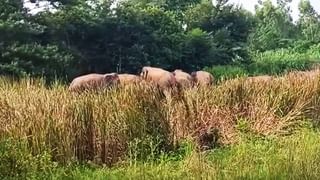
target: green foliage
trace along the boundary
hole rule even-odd
[[[204,70],[210,72],[215,78],[217,80],[229,79],[239,77],[248,75],[248,73],[245,67],[244,66],[234,65],[223,65],[225,66],[218,65],[220,66],[216,66],[208,67],[204,68]]]
[[[164,8],[167,10],[174,11],[176,11],[176,13],[181,13],[181,11],[185,11],[186,10],[191,6],[192,6],[201,2],[201,0],[187,0],[183,1],[175,0],[131,0],[133,1],[128,1],[128,3],[137,4],[137,3],[143,6],[156,6]]]
[[[61,77],[63,74],[66,75],[70,72],[68,68],[70,64],[72,59],[71,55],[66,54],[61,51],[59,51],[58,47],[54,46],[42,46],[38,44],[14,44],[6,48],[4,53],[2,55],[1,64],[1,68],[3,73],[17,76],[22,75],[29,74],[35,76],[42,76],[54,78],[56,75],[60,75],[61,79],[66,77]]]
[[[4,74],[16,76],[24,76],[28,74],[35,76],[45,76],[49,78],[53,78],[58,75],[61,78],[65,78],[69,72],[67,72],[68,66],[72,61],[72,57],[70,53],[62,51],[58,46],[41,42],[40,36],[43,34],[46,27],[32,20],[23,8],[23,5],[21,1],[11,1],[1,0],[0,2],[3,6],[0,7],[0,32],[2,35],[0,39],[0,74],[4,75]]]
[[[318,170],[320,162],[319,132],[308,129],[304,129],[295,134],[287,137],[251,138],[247,139],[243,139],[236,145],[219,149],[203,154],[198,153],[193,150],[184,157],[178,161],[172,160],[172,157],[162,157],[160,161],[148,162],[141,163],[137,161],[130,164],[123,164],[113,168],[100,168],[76,164],[69,166],[59,167],[44,176],[27,176],[33,179],[39,179],[43,178],[48,179],[141,179],[145,178],[152,179],[197,179],[201,178],[208,179],[214,178],[215,179],[298,179],[302,177],[309,179],[316,179],[320,176]],[[10,178],[5,175],[5,179]]]
[[[240,62],[250,62],[247,52],[246,44],[248,36],[252,29],[254,20],[252,15],[244,9],[223,3],[219,4],[219,8],[212,6],[212,1],[203,1],[202,3],[189,9],[186,13],[185,17],[187,26],[187,29],[199,28],[211,34],[213,41],[213,45],[212,52],[215,64],[229,64],[235,61]]]
[[[214,57],[214,53],[218,54],[219,53],[214,50],[212,37],[207,33],[198,28],[196,28],[187,32],[185,36],[185,39],[183,43],[182,51],[182,55],[181,59],[174,64],[174,66],[180,68],[178,69],[183,69],[186,71],[190,71],[190,72],[196,69],[200,69],[204,67],[208,64],[216,64],[218,63],[216,59]]]
[[[180,103],[164,102],[152,93],[148,94],[145,89],[135,92],[124,91],[120,95],[115,91],[96,96],[72,97],[62,90],[65,88],[55,84],[57,90],[39,89],[31,91],[33,81],[21,81],[22,86],[12,83],[3,84],[1,97],[11,99],[6,101],[1,101],[2,121],[11,125],[3,129],[6,132],[16,133],[15,137],[24,137],[28,134],[28,141],[13,139],[1,139],[0,144],[0,179],[84,179],[93,178],[135,179],[186,178],[203,179],[210,177],[225,179],[297,179],[303,177],[314,179],[318,178],[320,161],[319,133],[310,129],[288,137],[255,137],[256,131],[262,134],[283,130],[289,132],[286,128],[301,126],[300,117],[302,113],[306,118],[317,116],[309,112],[318,106],[316,83],[303,84],[305,81],[276,85],[266,90],[244,86],[240,82],[206,90],[186,92],[187,101],[184,107]],[[293,69],[300,70],[308,69],[320,62],[320,36],[319,15],[312,7],[308,0],[301,0],[299,6],[300,18],[295,25],[290,16],[289,0],[278,0],[277,5],[273,5],[270,0],[262,1],[254,14],[228,3],[228,0],[217,0],[213,6],[210,0],[189,0],[183,1],[173,0],[163,0],[121,1],[112,9],[113,0],[94,1],[76,0],[49,0],[56,11],[52,13],[47,11],[33,15],[28,14],[21,0],[0,0],[0,74],[14,76],[44,76],[49,80],[64,78],[72,78],[77,75],[92,72],[104,73],[109,72],[123,72],[138,73],[142,66],[149,65],[161,67],[170,70],[178,68],[187,71],[203,69],[212,73],[217,80],[234,78],[238,76],[269,74],[279,74]],[[195,127],[207,127],[214,117],[226,124],[222,138],[227,137],[231,134],[234,139],[239,134],[239,142],[231,146],[213,150],[205,155],[198,153],[194,143],[177,141],[177,148],[173,148],[175,138],[185,138],[185,133],[196,137]],[[122,158],[124,162],[115,169],[98,169],[80,165],[59,167],[51,159],[61,162],[69,161],[76,157],[79,161],[90,159],[112,164]],[[234,115],[240,111],[246,117],[235,122]],[[182,128],[172,127],[170,122],[177,122]],[[187,106],[194,108],[188,114],[184,114]],[[16,91],[5,89],[12,86]],[[304,102],[303,98],[309,98],[308,103]],[[33,4],[43,0],[32,0]],[[270,109],[270,105],[280,112]],[[304,88],[294,83],[301,83]],[[262,113],[256,112],[260,108]]]
[[[308,0],[302,0],[299,5],[300,18],[297,24],[293,23],[290,15],[289,0],[279,0],[275,6],[268,0],[262,2],[255,8],[257,13],[253,14],[224,0],[215,1],[203,0],[174,1],[160,0],[126,1],[117,2],[117,5],[111,8],[114,0],[93,1],[89,2],[82,0],[51,0],[51,6],[56,9],[54,13],[47,11],[33,15],[28,14],[21,1],[0,0],[1,5],[0,10],[0,54],[0,66],[1,74],[17,76],[44,76],[49,80],[57,78],[65,78],[70,79],[78,75],[93,72],[101,73],[114,72],[139,73],[142,66],[148,65],[161,67],[168,70],[181,69],[189,72],[207,67],[219,66],[211,70],[216,76],[234,77],[238,74],[278,74],[291,69],[307,69],[315,57],[306,55],[311,52],[317,54],[315,46],[319,43],[319,16],[313,8]],[[294,54],[285,57],[280,54]],[[34,3],[42,0],[33,0]],[[231,67],[235,64],[240,67]],[[224,68],[220,65],[229,65]],[[291,58],[295,62],[289,62]]]
[[[0,179],[27,179],[34,178],[39,179],[44,178],[53,173],[53,171],[57,165],[56,163],[52,162],[51,157],[49,153],[44,152],[35,156],[28,150],[27,145],[25,141],[19,141],[11,139],[2,139],[0,142]]]
[[[301,0],[299,4],[300,18],[298,22],[298,26],[300,30],[301,35],[301,39],[306,40],[304,41],[318,43],[320,42],[319,36],[320,34],[320,27],[319,23],[320,21],[320,17],[318,13],[314,10],[309,0]]]
[[[278,7],[272,4],[271,0],[265,0],[260,6],[256,7],[256,17],[257,23],[256,28],[250,36],[250,49],[253,51],[262,51],[271,50],[279,48],[283,48],[287,47],[293,41],[294,37],[295,28],[292,22],[292,18],[290,16],[289,11],[286,7],[289,3],[280,1],[282,4],[278,2]]]
[[[171,70],[178,68],[190,71],[212,65],[227,64],[233,61],[249,60],[245,46],[245,41],[252,25],[250,18],[246,18],[247,13],[243,10],[229,6],[222,2],[218,5],[224,10],[217,12],[209,1],[201,2],[197,0],[185,1],[140,1],[136,3],[132,1],[122,1],[111,11],[112,1],[106,1],[86,3],[80,0],[70,1],[51,1],[57,10],[55,13],[45,12],[30,16],[22,8],[21,3],[13,9],[6,8],[5,15],[15,17],[10,19],[3,17],[3,24],[0,28],[8,36],[3,36],[5,43],[0,46],[0,50],[5,56],[0,59],[3,74],[10,74],[21,75],[28,74],[36,76],[43,75],[50,79],[54,76],[71,78],[79,74],[94,72],[102,73],[109,72],[123,72],[138,73],[143,65],[157,66]],[[208,13],[205,18],[194,15],[200,8],[205,8]],[[10,6],[6,1],[2,0],[4,4]],[[182,27],[187,24],[187,31]],[[195,21],[199,18],[205,21]],[[13,30],[19,30],[13,35]],[[49,60],[50,64],[44,66]],[[40,54],[34,57],[34,53]],[[229,30],[225,32],[227,26]]]
[[[214,75],[214,77],[218,80],[234,78],[240,76],[245,76],[250,75],[250,76],[267,74],[272,75],[279,75],[289,71],[296,70],[309,70],[315,65],[320,64],[320,44],[316,44],[310,45],[310,43],[305,44],[302,40],[300,45],[298,41],[294,48],[281,49],[262,52],[251,53],[252,63],[246,65],[240,64],[231,65],[215,66],[207,67],[203,69],[207,71]]]
[[[112,57],[116,59],[117,65],[121,71],[138,72],[142,66],[147,64],[171,69],[174,63],[181,59],[181,45],[183,38],[182,28],[172,12],[164,10],[158,7],[152,7],[148,6],[144,8],[137,6],[124,6],[119,7],[117,14],[119,23],[117,28],[123,29],[122,31],[118,31],[114,36],[118,36],[120,41],[114,43],[116,52],[122,52],[117,55]],[[128,37],[132,37],[129,41]],[[127,33],[129,34],[122,34]]]
[[[317,51],[318,53],[314,52],[312,52],[300,53],[294,50],[288,49],[281,49],[279,50],[272,51],[268,51],[261,53],[256,53],[252,55],[254,60],[254,62],[248,66],[248,72],[251,74],[255,75],[268,74],[272,75],[273,74],[280,74],[290,70],[306,70],[311,68],[313,64],[319,63],[320,55],[319,57],[319,51]]]

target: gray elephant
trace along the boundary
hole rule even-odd
[[[100,90],[108,87],[112,87],[118,85],[120,82],[118,74],[116,73],[101,74],[91,73],[93,74],[89,74],[77,77],[74,79],[72,81],[69,87],[69,91],[75,92],[79,92],[87,90]]]
[[[181,87],[185,89],[187,88],[191,88],[194,84],[194,83],[193,79],[191,75],[179,69],[176,69],[173,73],[175,77],[178,84],[180,84]]]
[[[136,75],[131,74],[127,74],[125,73],[123,74],[118,74],[120,81],[120,83],[122,86],[138,84],[142,81],[141,77]]]
[[[163,69],[154,67],[146,66],[144,67],[143,67],[141,72],[140,77],[147,82],[154,84],[159,87],[165,90],[167,90],[173,88],[177,86],[177,82],[176,79],[172,73]]]
[[[210,86],[214,84],[214,79],[213,75],[208,72],[204,71],[196,71],[191,73],[191,77],[192,77],[194,81],[197,85],[206,87]]]

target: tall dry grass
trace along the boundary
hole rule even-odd
[[[311,76],[306,73],[292,73],[268,82],[249,82],[242,78],[225,81],[219,85],[208,88],[196,88],[184,91],[183,95],[185,100],[162,96],[153,88],[140,86],[115,89],[98,93],[86,93],[79,95],[73,94],[67,91],[66,87],[58,83],[50,87],[45,87],[43,80],[29,79],[24,79],[18,82],[14,82],[6,78],[0,78],[0,138],[12,138],[27,141],[29,149],[35,154],[50,150],[54,160],[65,163],[75,160],[88,160],[109,165],[120,161],[129,155],[142,158],[151,153],[173,149],[181,139],[191,138],[203,145],[229,144],[238,142],[240,133],[238,127],[243,123],[247,124],[246,130],[259,135],[281,135],[290,133],[301,125],[307,120],[318,121],[320,113],[320,92],[319,79],[316,74]]]

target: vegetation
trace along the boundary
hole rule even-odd
[[[171,96],[164,97],[152,88],[135,86],[97,93],[73,94],[67,91],[65,86],[56,83],[47,88],[43,80],[23,79],[17,82],[4,78],[0,82],[1,126],[1,151],[0,155],[2,172],[2,177],[34,177],[61,176],[82,177],[91,176],[140,177],[156,171],[166,176],[186,177],[189,173],[196,177],[204,176],[229,177],[297,177],[302,175],[316,177],[318,158],[318,134],[317,130],[320,102],[318,98],[320,86],[318,78],[313,76],[302,76],[297,73],[291,73],[283,77],[276,78],[270,82],[250,82],[240,79],[227,80],[219,85],[209,88],[195,88],[184,92],[184,101]],[[74,166],[73,163],[113,166],[118,168],[105,171],[89,166]],[[201,151],[214,148],[203,156]],[[308,129],[301,132],[302,127]],[[188,165],[188,162],[197,162]],[[167,171],[171,166],[173,170]],[[139,173],[139,169],[145,170]]]
[[[218,66],[209,67],[203,68],[207,71],[212,73],[217,79],[234,78],[238,76],[257,75],[262,75],[266,74],[273,75],[281,75],[287,72],[297,70],[309,70],[311,69],[320,62],[319,45],[314,45],[309,48],[306,52],[300,52],[295,48],[281,49],[269,51],[252,53],[251,57],[252,56],[255,60],[251,63],[247,65],[245,64],[238,64]]]
[[[0,179],[148,179],[198,179],[205,178],[228,179],[318,179],[320,163],[319,129],[320,105],[320,80],[310,73],[286,73],[295,70],[310,70],[320,62],[320,16],[312,7],[309,0],[301,0],[299,5],[300,19],[294,23],[290,14],[290,0],[278,0],[276,5],[269,0],[260,1],[253,14],[224,0],[218,0],[213,4],[208,0],[187,0],[183,1],[155,0],[123,0],[116,3],[112,0],[93,1],[79,0],[49,0],[50,9],[31,15],[21,0],[0,0],[0,76],[0,133]],[[182,69],[188,72],[203,69],[213,73],[218,85],[207,88],[195,88],[186,90],[178,97],[165,97],[152,87],[136,86],[95,93],[89,92],[78,96],[67,91],[66,82],[79,75],[93,72],[100,73],[116,72],[137,74],[144,65],[158,66],[169,70]],[[264,74],[276,75],[271,82],[249,82],[240,76],[260,75]],[[31,0],[30,3],[39,3],[44,0]]]
[[[241,178],[248,179],[298,179],[302,177],[309,179],[318,179],[319,173],[319,149],[319,132],[308,129],[304,129],[299,132],[289,137],[275,138],[270,138],[263,140],[244,137],[238,145],[215,150],[204,154],[196,152],[190,144],[180,148],[182,158],[177,161],[177,156],[161,156],[157,162],[142,162],[129,161],[126,163],[120,164],[115,168],[97,168],[92,165],[87,164],[86,166],[75,164],[61,167],[56,165],[50,166],[46,164],[38,171],[31,171],[30,165],[34,166],[34,164],[41,162],[41,158],[37,161],[27,161],[32,163],[22,166],[29,170],[27,177],[34,179],[130,179],[191,179],[199,179],[203,178],[210,179],[237,179]],[[1,170],[1,175],[6,172]],[[20,177],[23,175],[20,170]]]
[[[294,24],[290,15],[290,1],[284,0],[277,1],[277,5],[272,4],[270,0],[261,1],[254,15],[241,7],[231,4],[226,0],[218,0],[213,4],[208,0],[172,1],[156,0],[120,1],[115,4],[112,0],[108,0],[89,2],[85,0],[52,0],[49,9],[35,14],[29,14],[21,0],[0,0],[0,30],[2,34],[0,46],[0,72],[4,75],[44,77],[51,82],[57,78],[69,80],[79,75],[92,72],[104,73],[115,72],[138,73],[142,66],[149,65],[161,67],[169,70],[182,69],[188,72],[205,68],[217,73],[216,67],[226,69],[236,66],[240,74],[244,74],[239,69],[244,68],[246,73],[250,75],[261,74],[279,74],[291,69],[308,69],[310,64],[319,59],[319,48],[320,17],[313,8],[308,0],[301,0],[299,5],[300,19]],[[235,70],[231,70],[230,77],[234,77]],[[44,0],[32,0],[33,3],[39,3]]]

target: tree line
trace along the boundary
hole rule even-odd
[[[169,70],[182,69],[188,72],[218,65],[249,64],[253,61],[251,54],[283,48],[293,48],[297,51],[305,52],[310,46],[320,43],[320,16],[313,8],[308,0],[301,0],[299,4],[300,17],[297,22],[293,22],[290,12],[290,0],[278,0],[276,5],[269,0],[259,1],[254,14],[238,6],[228,3],[228,0],[218,0],[213,4],[211,0],[125,0],[119,1],[107,0],[99,1],[77,0],[49,0],[51,7],[54,11],[47,10],[36,14],[30,14],[24,6],[24,0],[0,0],[0,74],[20,77],[28,75],[33,76],[43,76],[49,79],[60,78],[68,80],[76,76],[93,72],[100,73],[113,72],[138,74],[142,66],[148,65],[160,67]],[[31,0],[32,3],[38,3],[42,0]]]

